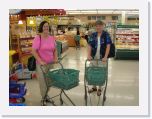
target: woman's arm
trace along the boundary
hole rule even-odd
[[[104,63],[107,59],[109,54],[110,48],[110,44],[107,44],[106,48],[105,55],[102,60]]]
[[[33,47],[32,49],[32,53],[33,55],[36,59],[41,65],[45,65],[46,63],[43,61],[42,61],[37,52]]]

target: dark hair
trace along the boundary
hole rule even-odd
[[[44,32],[43,31],[43,27],[45,23],[48,23],[48,25],[50,24],[46,21],[42,21],[39,26],[38,31],[40,33]],[[51,29],[49,25],[49,32],[51,32]]]
[[[80,33],[78,29],[77,31],[77,35],[80,35]]]
[[[102,27],[105,23],[102,21],[99,20],[95,22],[95,25],[102,25]]]
[[[78,26],[77,29],[77,35],[80,35],[80,32]]]

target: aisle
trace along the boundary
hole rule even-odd
[[[107,99],[105,103],[106,106],[138,106],[139,102],[139,85],[138,87],[139,79],[139,75],[138,77],[139,71],[139,61],[133,60],[115,60],[111,59],[110,61],[109,59],[109,76],[108,81],[107,94],[106,92]],[[76,48],[69,48],[68,53],[68,54],[62,61],[63,64],[65,68],[74,68],[80,70],[80,84],[78,87],[74,88],[71,90],[67,91],[67,93],[75,103],[76,105],[83,106],[84,104],[84,82],[83,84],[84,78],[84,66],[85,60],[87,56],[87,50],[86,48],[82,48],[79,50],[74,49]],[[40,96],[39,85],[37,79],[33,79],[31,80],[26,80],[27,87],[28,91],[26,97],[26,104],[32,106],[40,106]],[[54,95],[60,91],[51,87],[49,94],[53,96]],[[91,97],[95,99],[93,103],[97,104],[97,97],[95,92]],[[67,100],[65,98],[65,102],[68,104]],[[56,103],[58,103],[58,99],[56,99]]]

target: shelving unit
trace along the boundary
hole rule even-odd
[[[33,41],[34,37],[28,37],[26,38],[19,38],[18,40],[18,44],[20,57],[20,61],[25,65],[27,65],[28,58],[33,54],[31,54],[32,48],[32,39]]]
[[[139,59],[139,26],[135,25],[117,25],[115,39],[116,50],[116,54],[115,58],[118,59]]]

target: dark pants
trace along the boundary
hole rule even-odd
[[[78,47],[80,47],[80,41],[78,40],[79,41],[75,40],[76,45],[76,49]]]

